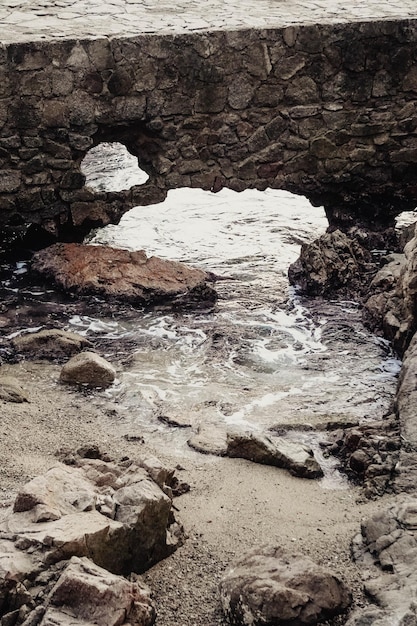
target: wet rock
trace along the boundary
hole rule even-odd
[[[315,459],[313,453],[310,448],[302,444],[291,442],[279,437],[272,438],[265,435],[243,432],[233,432],[227,434],[227,456],[232,457],[244,458],[255,462],[275,466],[289,470],[293,475],[305,478],[317,478],[322,476],[323,472],[320,466]]]
[[[34,333],[30,333],[17,337],[12,340],[12,344],[15,350],[26,357],[50,359],[69,357],[92,345],[86,338],[78,334],[57,329],[44,330]]]
[[[20,403],[29,402],[28,396],[26,392],[21,385],[18,380],[12,377],[0,376],[0,400],[7,402]]]
[[[382,330],[385,337],[391,341],[398,353],[402,355],[409,343],[415,322],[407,307],[403,291],[403,281],[407,266],[406,254],[392,254],[385,258],[386,263],[378,272],[372,281],[364,305],[364,315],[367,325],[378,332]]]
[[[305,294],[328,296],[337,292],[341,294],[359,294],[363,288],[363,276],[369,272],[371,259],[369,251],[356,240],[340,230],[335,230],[322,236],[314,242],[302,245],[299,259],[291,265],[288,272],[290,283],[300,287]]]
[[[86,556],[98,565],[116,574],[126,574],[132,572],[142,572],[156,562],[172,553],[184,538],[182,527],[176,522],[171,509],[172,501],[152,479],[148,471],[137,463],[123,464],[108,463],[98,459],[79,459],[79,467],[57,466],[26,484],[16,496],[13,509],[0,526],[0,531],[6,539],[12,537],[13,546],[7,544],[4,554],[0,553],[0,564],[8,564],[15,547],[27,554],[36,569],[76,556]],[[27,565],[27,558],[20,567],[24,572]]]
[[[214,277],[203,271],[178,262],[164,260],[156,257],[147,257],[144,251],[133,252],[104,246],[90,246],[79,244],[55,244],[46,249],[38,252],[33,257],[32,268],[62,289],[83,296],[96,296],[141,306],[168,303],[172,306],[212,306],[218,296],[209,284]]]
[[[105,388],[111,385],[114,381],[116,377],[116,371],[110,363],[95,353],[91,352],[83,352],[70,359],[63,367],[60,374],[60,382],[77,385],[86,385],[90,387],[100,387]]]
[[[327,448],[328,452],[336,456],[340,459],[344,470],[351,480],[362,483],[364,490],[364,494],[368,497],[374,497],[393,490],[400,454],[401,444],[399,424],[396,416],[392,414],[381,421],[361,424],[349,429],[335,431],[327,435],[328,442],[322,445]]]
[[[97,566],[88,559],[72,557],[67,566],[45,601],[46,611],[40,625],[69,626],[74,623],[81,625],[99,624],[103,626],[149,626],[154,623],[155,611],[150,598],[150,590],[141,582],[130,582],[120,576],[116,576]]]
[[[222,609],[232,625],[275,626],[287,626],[319,623],[326,618],[330,618],[344,611],[351,603],[351,593],[345,584],[329,571],[316,564],[310,559],[298,553],[288,551],[281,547],[268,547],[257,549],[243,556],[230,566],[220,584],[220,590]]]
[[[356,610],[347,623],[347,626],[361,626],[365,624],[371,626],[385,626],[393,624],[405,626],[417,623],[417,607],[415,600],[417,585],[417,500],[413,498],[400,500],[363,522],[361,532],[353,541],[353,556],[366,575],[365,593],[372,599],[374,606],[363,610]]]

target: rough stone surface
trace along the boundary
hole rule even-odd
[[[91,228],[117,221],[132,206],[162,201],[170,188],[191,187],[217,191],[224,187],[239,191],[249,188],[281,188],[308,196],[315,203],[324,204],[332,226],[345,229],[356,221],[380,228],[392,224],[396,214],[415,205],[416,123],[416,76],[414,64],[416,34],[414,6],[390,8],[373,3],[368,13],[385,17],[381,21],[359,19],[365,8],[349,13],[340,1],[340,11],[308,2],[293,2],[280,6],[268,1],[263,8],[234,4],[227,21],[219,23],[218,1],[193,31],[193,22],[183,16],[198,14],[202,6],[190,8],[187,4],[176,11],[155,10],[152,26],[146,28],[146,18],[155,7],[121,0],[118,16],[133,14],[135,26],[113,28],[116,17],[100,20],[99,37],[94,26],[98,18],[85,19],[84,11],[38,8],[46,24],[53,15],[53,27],[36,29],[33,25],[40,15],[24,6],[1,14],[4,44],[0,57],[0,161],[0,226],[27,233],[33,243],[41,232],[66,240],[80,240]],[[104,141],[119,141],[138,159],[139,167],[149,174],[149,181],[122,192],[99,192],[86,187],[80,164],[90,148]],[[254,24],[246,15],[259,14]],[[81,34],[74,36],[73,23]],[[32,28],[35,41],[27,37]]]
[[[54,329],[49,330],[42,330],[38,332],[24,334],[17,337],[12,340],[12,344],[15,350],[20,354],[26,357],[51,359],[69,357],[79,352],[85,348],[91,347],[91,343],[84,337],[76,333]]]
[[[417,426],[415,416],[415,408],[417,400],[417,335],[414,335],[410,345],[405,354],[400,374],[399,383],[395,400],[395,409],[398,417],[401,435],[402,443],[399,462],[396,472],[395,484],[397,491],[415,492],[416,488],[415,478],[417,469]]]
[[[231,457],[245,458],[254,462],[280,467],[288,470],[296,476],[307,478],[317,478],[322,476],[323,472],[315,458],[311,449],[302,444],[291,442],[279,437],[272,438],[265,435],[261,435],[250,433],[236,432],[228,433],[227,440],[227,455]]]
[[[104,246],[90,246],[79,244],[55,244],[35,254],[32,264],[33,269],[51,280],[61,289],[81,295],[99,296],[109,300],[116,300],[142,306],[168,302],[173,306],[192,305],[199,306],[212,305],[216,299],[216,292],[207,284],[213,278],[208,273],[175,261],[168,261],[153,256],[148,258],[143,250],[132,252]]]
[[[188,445],[199,452],[205,454],[211,454],[219,456],[226,456],[227,452],[227,431],[218,424],[202,424],[198,427],[197,432],[192,435],[188,440]]]
[[[23,550],[28,550],[34,562],[54,563],[72,556],[86,556],[98,565],[118,574],[143,571],[151,565],[172,552],[183,538],[180,526],[175,522],[171,510],[171,500],[154,481],[143,467],[131,462],[124,466],[96,459],[84,459],[79,467],[57,466],[26,484],[17,494],[12,512],[1,526],[0,530],[13,536],[14,544]]]
[[[326,296],[353,292],[360,293],[363,285],[363,275],[367,273],[370,266],[370,254],[357,240],[340,231],[340,229],[322,236],[314,242],[302,245],[299,259],[289,267],[289,281],[300,288],[305,294]]]
[[[398,462],[400,457],[401,441],[399,423],[396,415],[385,416],[383,421],[366,423],[342,430],[337,430],[327,435],[329,442],[327,446],[328,451],[339,458],[345,471],[351,480],[363,484],[365,496],[370,497],[381,496],[385,493],[394,489],[393,483],[396,479],[398,470]]]
[[[345,584],[329,571],[316,564],[310,559],[298,553],[287,551],[280,547],[264,547],[255,550],[237,560],[226,572],[220,584],[220,593],[223,610],[232,625],[271,626],[288,626],[308,624],[316,624],[345,610],[351,602],[351,594]]]
[[[46,603],[46,611],[39,626],[64,626],[98,624],[102,626],[149,626],[154,623],[155,613],[150,596],[150,590],[140,582],[130,582],[123,578],[112,574],[102,568],[98,567],[86,558],[72,557],[47,598]]]
[[[376,606],[354,613],[347,623],[350,626],[360,626],[364,624],[371,626],[384,626],[391,624],[405,626],[417,623],[417,607],[415,600],[417,585],[417,502],[413,497],[395,503],[363,523],[361,534],[356,537],[353,544],[353,555],[362,569],[365,579],[365,590]]]
[[[60,375],[60,382],[75,385],[85,385],[91,387],[101,387],[105,388],[109,386],[114,382],[116,375],[116,370],[110,363],[100,356],[93,352],[85,351],[73,357],[62,367]]]
[[[154,622],[155,613],[148,590],[132,572],[142,572],[174,551],[184,540],[183,528],[176,522],[172,509],[172,493],[179,484],[173,472],[152,457],[137,462],[127,461],[119,464],[103,460],[106,456],[93,446],[87,446],[76,454],[63,451],[61,457],[68,465],[61,464],[29,482],[17,494],[12,508],[0,525],[0,595],[2,624],[41,626],[89,626],[94,623],[112,626],[149,626]],[[120,576],[130,574],[130,582]]]

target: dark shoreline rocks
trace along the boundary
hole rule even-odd
[[[382,496],[386,493],[397,494],[395,500],[373,517],[363,522],[361,532],[353,541],[353,555],[362,571],[365,593],[372,603],[368,607],[355,609],[345,626],[384,626],[395,624],[405,626],[417,624],[417,611],[415,599],[417,587],[416,569],[417,565],[417,502],[415,498],[417,487],[417,438],[416,415],[417,387],[417,229],[408,229],[411,236],[402,253],[383,254],[370,272],[355,262],[355,253],[344,257],[331,247],[331,238],[325,238],[331,249],[323,250],[315,243],[303,251],[301,260],[290,270],[290,277],[312,293],[319,293],[328,297],[350,297],[360,301],[364,308],[364,318],[374,331],[386,337],[403,360],[393,406],[393,412],[380,421],[371,423],[365,421],[354,428],[337,431],[332,435],[333,442],[327,449],[341,459],[347,474],[363,484],[366,497]],[[345,279],[352,267],[352,277]]]

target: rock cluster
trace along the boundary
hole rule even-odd
[[[94,449],[80,451],[93,459],[70,454],[64,458],[69,465],[59,465],[26,484],[17,494],[12,509],[0,526],[0,588],[2,624],[62,625],[99,623],[105,626],[131,625],[148,626],[153,623],[154,613],[149,590],[137,581],[129,582],[120,576],[144,571],[159,560],[171,554],[184,540],[183,528],[176,522],[172,509],[172,487],[178,486],[174,473],[152,457],[136,462],[113,463]]]
[[[386,263],[377,274],[370,285],[368,297],[365,302],[365,309],[369,323],[376,329],[382,329],[386,337],[392,341],[395,348],[401,355],[405,352],[417,328],[417,311],[416,307],[417,291],[415,278],[417,269],[417,237],[414,229],[413,235],[405,246],[403,254],[390,255],[386,258]]]
[[[379,496],[392,489],[397,470],[397,466],[400,456],[401,442],[399,424],[394,414],[386,417],[383,421],[366,423],[347,429],[332,432],[327,434],[328,444],[326,443],[327,452],[338,457],[346,473],[353,481],[362,483],[366,497]]]

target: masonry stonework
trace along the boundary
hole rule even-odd
[[[331,225],[344,227],[354,220],[373,228],[385,228],[401,210],[414,208],[417,202],[417,20],[404,20],[343,24],[160,35],[8,44],[0,47],[0,229],[31,228],[47,232],[57,239],[80,239],[93,227],[117,222],[130,207],[162,201],[170,188],[191,187],[217,191],[224,187],[239,191],[249,188],[285,189],[308,197],[314,204],[324,204]],[[138,159],[138,165],[150,175],[146,183],[123,192],[105,193],[87,188],[80,166],[89,149],[104,141],[120,141]]]

